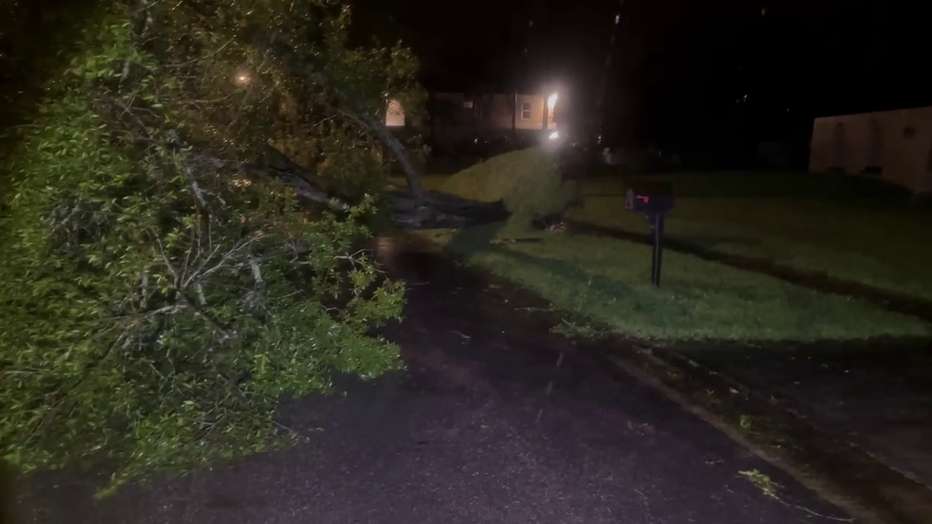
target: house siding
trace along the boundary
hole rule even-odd
[[[546,98],[542,95],[528,94],[518,94],[516,102],[514,94],[489,94],[470,96],[460,93],[434,93],[432,97],[455,104],[462,109],[464,116],[459,119],[463,124],[472,124],[479,133],[509,130],[513,127],[519,130],[536,131],[555,127],[551,121],[547,127],[544,127]],[[530,118],[524,118],[522,109],[524,104],[530,104]],[[473,108],[465,108],[463,103],[472,101]],[[517,117],[513,122],[513,114],[517,107]]]
[[[850,174],[869,173],[879,168],[879,173],[871,175],[908,188],[917,193],[932,192],[932,107],[917,108],[817,118],[814,122],[810,153],[809,170],[813,172],[840,170]]]

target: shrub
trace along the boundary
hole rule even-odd
[[[466,198],[489,202],[502,201],[512,215],[507,229],[515,232],[529,228],[533,219],[563,212],[576,197],[578,190],[577,183],[563,181],[560,171],[551,154],[538,146],[496,156],[451,176],[442,187],[442,191]]]

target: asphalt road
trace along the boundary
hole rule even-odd
[[[725,524],[829,522],[821,515],[845,518],[843,513],[652,389],[582,353],[565,340],[548,332],[551,321],[529,309],[541,306],[533,298],[422,255],[396,252],[390,268],[410,281],[407,321],[385,333],[401,344],[408,371],[367,383],[346,379],[339,384],[346,395],[296,400],[282,409],[290,424],[312,435],[310,442],[286,451],[249,457],[183,478],[160,478],[145,486],[131,486],[97,503],[89,496],[94,479],[79,475],[44,475],[21,482],[18,508],[21,523],[128,523],[267,524],[356,523],[618,523]],[[780,501],[767,496],[740,473],[757,469],[779,485]]]

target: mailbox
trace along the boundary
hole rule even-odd
[[[664,213],[673,208],[674,200],[671,188],[669,184],[652,184],[637,186],[627,189],[626,196],[626,209],[630,211],[643,213],[649,216],[660,213]]]
[[[651,279],[653,285],[659,287],[662,258],[662,242],[664,227],[664,219],[666,212],[673,208],[674,200],[670,183],[656,183],[652,184],[645,184],[628,188],[626,192],[626,210],[645,214],[653,230],[653,245]]]

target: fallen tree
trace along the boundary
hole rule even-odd
[[[460,228],[505,220],[511,215],[502,201],[490,202],[465,198],[452,194],[433,191],[423,192],[418,185],[402,189],[393,187],[388,190],[392,221],[396,226],[406,230],[445,228]],[[348,209],[348,205],[315,185],[316,177],[313,172],[296,163],[276,149],[268,147],[262,163],[243,166],[244,174],[255,180],[281,180],[296,191],[297,195],[304,201],[328,206],[338,210]],[[420,179],[415,170],[410,178]]]
[[[399,367],[398,348],[373,334],[372,328],[400,317],[404,286],[383,276],[369,254],[354,247],[373,232],[364,225],[366,217],[387,209],[396,224],[409,228],[460,226],[503,217],[502,207],[421,191],[416,169],[418,144],[405,144],[386,130],[379,117],[390,97],[401,101],[407,113],[416,116],[425,96],[413,78],[418,64],[406,48],[357,48],[347,45],[348,8],[330,0],[108,0],[91,3],[86,15],[60,18],[73,32],[44,26],[44,34],[61,35],[25,92],[36,98],[12,142],[4,142],[12,188],[4,192],[1,242],[5,258],[0,270],[0,398],[0,456],[24,472],[107,458],[118,467],[109,488],[150,471],[187,469],[222,458],[273,448],[301,437],[274,419],[278,398],[328,391],[335,371],[370,378]],[[386,191],[389,163],[393,159],[407,171],[408,190]]]

